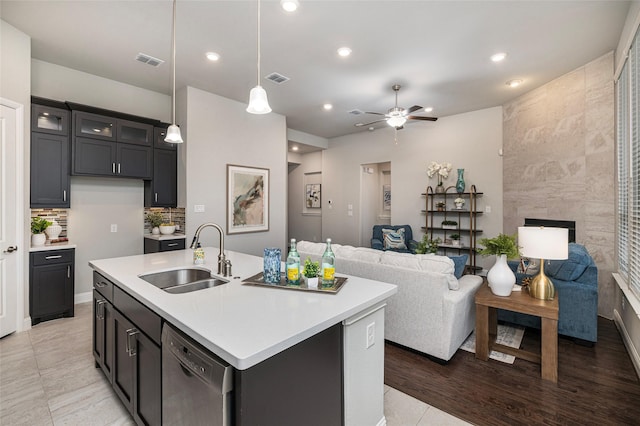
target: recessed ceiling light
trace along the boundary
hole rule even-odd
[[[346,47],[342,47],[337,50],[338,55],[342,57],[348,57],[352,52],[352,50],[350,48]]]
[[[293,147],[292,145],[292,150],[294,151],[298,151],[299,147],[294,145]]]
[[[433,111],[433,107],[428,107],[424,108],[424,111],[428,113]]]
[[[517,87],[523,83],[523,80],[519,79],[514,79],[506,82],[506,85],[512,88],[516,88]]]
[[[206,55],[207,59],[208,59],[211,61],[217,61],[220,59],[220,55],[218,53],[214,52],[207,52]]]
[[[491,56],[491,60],[494,62],[499,62],[505,59],[507,55],[506,53],[502,52],[498,53],[497,53]]]
[[[331,110],[333,107],[333,105],[329,103],[325,103],[323,106],[323,109],[326,110]]]
[[[296,11],[299,6],[299,4],[298,0],[281,0],[280,4],[283,9],[288,12],[292,12]]]

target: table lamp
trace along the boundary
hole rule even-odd
[[[555,295],[555,289],[552,282],[544,273],[544,260],[562,260],[568,258],[568,229],[563,228],[541,227],[518,227],[518,243],[522,256],[532,258],[540,258],[540,273],[532,279],[528,287],[530,296],[538,299],[547,300],[552,300]]]

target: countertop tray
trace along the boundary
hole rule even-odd
[[[253,285],[265,287],[286,289],[295,290],[334,294],[338,293],[347,280],[347,277],[335,277],[335,283],[333,287],[327,288],[308,288],[303,280],[299,286],[293,285],[288,285],[283,273],[279,284],[264,283],[262,271],[260,273],[245,279],[241,282],[248,285]]]

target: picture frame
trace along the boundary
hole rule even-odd
[[[391,209],[391,185],[387,184],[383,185],[383,210],[388,211],[392,210]]]
[[[307,184],[305,192],[305,202],[307,208],[321,208],[321,184]]]
[[[257,232],[264,232],[269,230],[269,169],[227,164],[227,234],[235,234]]]

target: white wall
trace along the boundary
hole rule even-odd
[[[322,212],[307,211],[306,214],[304,209],[305,201],[305,175],[322,172],[322,151],[317,151],[311,153],[300,155],[300,164],[291,171],[288,176],[288,234],[289,238],[296,238],[299,242],[300,240],[313,241],[320,241],[322,237]],[[324,207],[324,185],[321,188],[321,201]]]
[[[245,111],[247,105],[194,88],[188,87],[186,91],[186,118],[185,125],[188,137],[182,150],[186,153],[186,210],[187,234],[189,241],[199,224],[212,221],[226,229],[226,168],[227,164],[265,168],[270,169],[270,223],[268,232],[226,235],[224,248],[261,256],[265,247],[280,247],[286,254],[287,192],[287,145],[285,117],[274,113],[263,115],[252,115]],[[218,246],[218,233],[211,228],[203,232],[201,240],[204,246]],[[195,204],[205,206],[205,213],[194,213]]]
[[[30,170],[29,164],[30,146],[30,95],[31,41],[30,37],[15,28],[4,21],[0,20],[0,96],[23,105],[24,109],[23,149],[24,163],[23,179],[24,189],[23,205],[16,207],[16,213],[21,217],[26,218],[29,207],[29,198],[28,194]],[[16,255],[22,257],[22,280],[20,284],[24,295],[24,313],[28,317],[28,256],[26,250],[21,250]],[[20,240],[16,242],[19,247],[28,247],[30,243],[30,227],[25,226],[23,232],[17,234]]]
[[[143,253],[143,233],[144,229],[143,214],[143,180],[129,179],[71,176],[71,208],[69,212],[68,236],[71,242],[77,244],[75,270],[75,295],[90,292],[92,284],[91,271],[87,262],[96,259],[122,256]],[[170,120],[171,100],[169,96],[53,64],[33,59],[32,63],[32,95],[63,101],[68,101],[166,121]],[[110,224],[118,224],[118,233],[110,233]]]
[[[323,238],[331,237],[336,243],[358,245],[361,237],[359,194],[361,164],[391,161],[392,203],[391,224],[410,224],[417,240],[422,239],[420,228],[425,225],[425,215],[420,213],[425,207],[425,198],[420,195],[428,185],[436,184],[425,175],[429,161],[451,162],[454,168],[464,168],[467,188],[473,183],[484,195],[479,204],[489,206],[492,213],[485,213],[479,219],[479,226],[485,231],[481,236],[493,237],[502,231],[502,158],[497,154],[502,145],[502,107],[495,107],[463,114],[441,118],[436,122],[416,122],[406,125],[404,129],[398,132],[398,144],[394,144],[393,129],[386,128],[370,132],[363,132],[332,139],[329,143],[329,149],[323,152],[323,215],[322,226]],[[445,185],[455,185],[456,174],[454,169]],[[347,216],[347,204],[354,204],[353,216]],[[330,198],[334,202],[331,209],[328,204]],[[489,267],[494,259],[487,259]],[[482,258],[478,258],[478,263],[483,265]]]

